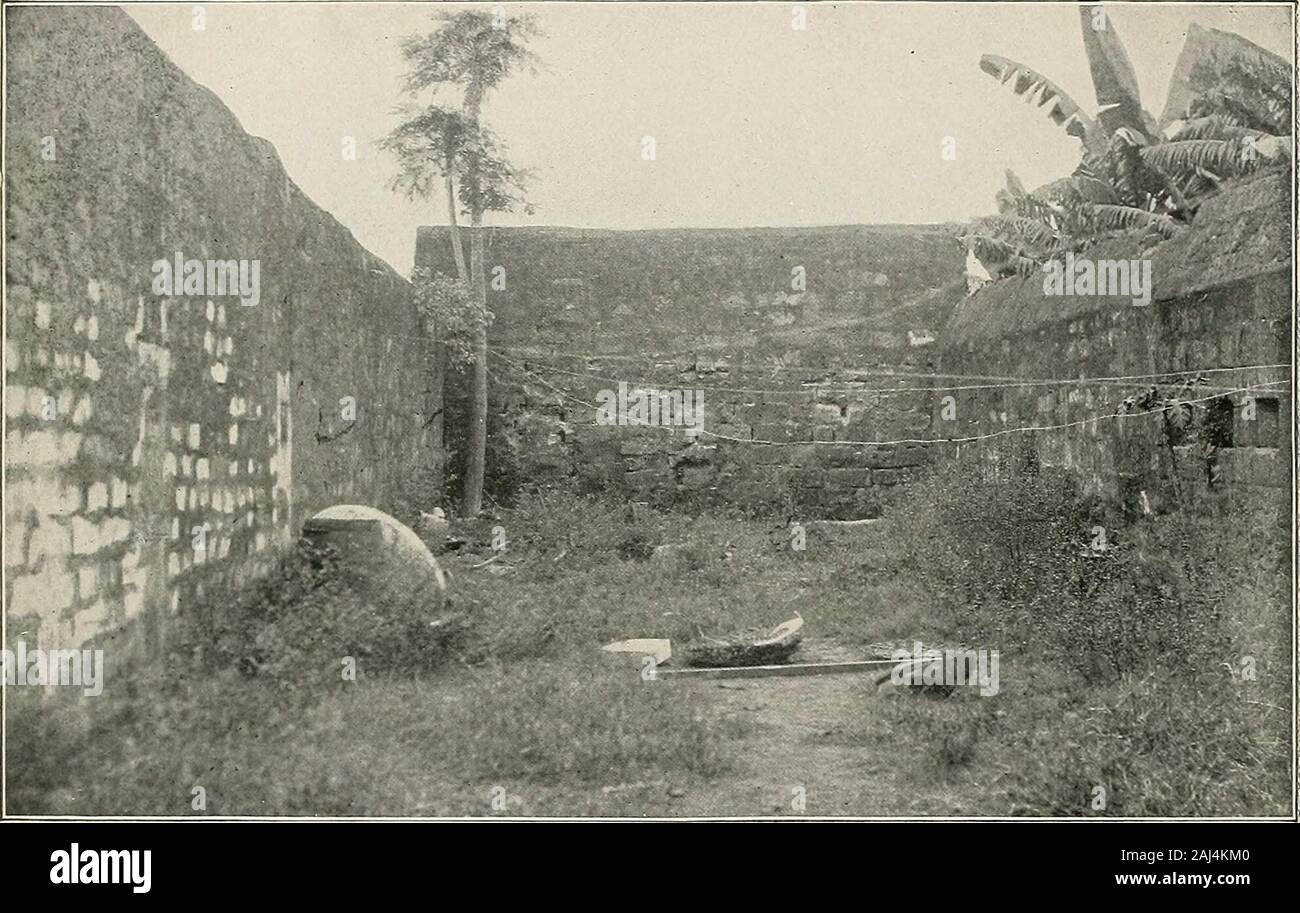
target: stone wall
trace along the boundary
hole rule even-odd
[[[929,423],[927,385],[899,367],[884,373],[763,367],[694,357],[663,359],[556,358],[513,351],[493,358],[493,399],[500,411],[500,433],[515,440],[521,478],[532,480],[571,481],[582,491],[616,491],[631,499],[660,503],[728,504],[757,509],[783,505],[805,517],[859,518],[878,514],[886,490],[928,464],[932,456],[925,444],[866,446],[855,442],[924,437]],[[638,428],[637,395],[660,398],[660,424]],[[683,425],[668,424],[680,395],[691,411]],[[631,405],[625,411],[617,407],[621,388]],[[620,413],[628,416],[629,424],[619,423]],[[672,406],[661,406],[666,393]]]
[[[924,445],[864,448],[847,442],[922,438],[930,422],[927,372],[934,367],[936,332],[964,291],[961,247],[937,227],[842,227],[617,231],[547,228],[488,229],[486,236],[489,308],[496,316],[490,333],[493,418],[489,454],[489,491],[508,472],[520,484],[571,484],[653,501],[786,502],[806,516],[869,517],[879,510],[882,492],[929,462]],[[703,391],[702,433],[691,440],[683,428],[645,428],[600,424],[597,407],[601,390],[616,394],[621,383],[630,390]],[[454,270],[446,228],[426,227],[418,235],[416,264],[451,275]],[[450,384],[448,437],[452,447],[462,383]]]
[[[803,516],[874,516],[891,488],[943,458],[1001,459],[1012,452],[1079,472],[1088,487],[1140,509],[1155,509],[1199,482],[1284,488],[1290,480],[1290,356],[1291,292],[1287,175],[1271,172],[1237,183],[1203,204],[1194,224],[1171,240],[1145,248],[1131,240],[1113,240],[1083,254],[1092,259],[1148,259],[1155,293],[1146,307],[1127,297],[1045,295],[1042,276],[998,282],[963,300],[960,257],[938,230],[858,228],[671,232],[594,232],[569,229],[508,229],[489,232],[487,267],[502,281],[491,293],[494,467],[528,483],[550,480],[657,501],[786,502]],[[703,392],[702,431],[601,425],[599,405],[622,384],[631,390]],[[1160,415],[1116,417],[1125,399],[1171,394],[1193,381],[1199,423],[1218,422],[1212,464],[1207,466],[1203,433],[1166,447]],[[451,272],[445,231],[423,228],[417,253],[421,265]],[[781,290],[793,264],[805,266],[806,291]]]
[[[1192,227],[1145,252],[1128,242],[1110,242],[1085,253],[1093,259],[1149,258],[1155,295],[1148,307],[1122,297],[1045,295],[1042,275],[993,283],[960,305],[945,332],[940,364],[945,373],[991,376],[983,389],[936,389],[932,416],[935,436],[956,439],[997,433],[1015,427],[1076,425],[1028,434],[1010,434],[979,443],[945,445],[945,453],[993,457],[1006,454],[1008,443],[1029,448],[1043,464],[1077,469],[1090,488],[1120,498],[1137,510],[1144,491],[1148,507],[1184,493],[1186,484],[1208,485],[1203,435],[1171,449],[1163,443],[1161,414],[1115,418],[1122,402],[1154,386],[1164,396],[1201,376],[1184,398],[1200,399],[1198,421],[1216,423],[1213,473],[1226,484],[1288,488],[1291,478],[1291,343],[1292,301],[1289,174],[1274,172],[1233,185],[1203,204]],[[1004,377],[1040,379],[1017,387],[996,380]],[[979,382],[963,381],[953,386],[980,387]]]
[[[139,632],[115,644],[156,648],[166,637],[169,618],[266,569],[311,513],[342,500],[381,506],[400,496],[413,477],[433,466],[440,443],[440,380],[429,360],[406,282],[293,185],[269,142],[247,135],[217,96],[186,78],[122,11],[111,8],[8,8],[6,343],[5,347],[5,607],[8,638],[63,647],[112,639],[128,627]],[[252,306],[229,294],[158,294],[154,263],[183,258],[258,261],[261,295]]]

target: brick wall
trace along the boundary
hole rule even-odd
[[[433,466],[441,428],[426,417],[439,407],[442,383],[428,360],[406,281],[359,245],[345,228],[307,199],[286,174],[269,142],[247,135],[216,96],[190,80],[117,8],[7,9],[9,66],[5,379],[5,601],[7,637],[63,647],[131,635],[119,645],[156,647],[166,636],[169,617],[265,570],[313,512],[343,500],[378,505],[399,496],[414,474]],[[235,296],[155,294],[153,263],[179,251],[187,258],[260,261],[260,302],[246,307]],[[195,550],[195,530],[206,527],[202,550]]]

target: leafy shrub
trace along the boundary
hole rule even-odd
[[[1003,463],[995,473],[987,467],[951,464],[916,487],[921,509],[895,510],[896,547],[910,557],[919,577],[946,607],[962,640],[1033,650],[1070,667],[1089,681],[1113,681],[1122,675],[1162,667],[1195,673],[1214,663],[1227,649],[1220,613],[1228,577],[1223,566],[1225,533],[1222,518],[1186,511],[1125,524],[1094,499],[1082,495],[1071,474]]]
[[[384,591],[382,597],[356,589],[340,565],[338,555],[332,548],[319,548],[302,539],[272,574],[237,594],[231,602],[194,609],[180,634],[180,648],[209,669],[236,669],[246,676],[260,678],[289,701],[303,700],[313,692],[341,686],[344,657],[354,658],[359,675],[395,671],[416,672],[433,669],[447,657],[465,628],[457,624],[436,624],[425,594]]]
[[[1079,494],[1070,477],[1004,461],[996,470],[950,464],[913,489],[911,509],[894,508],[889,526],[895,561],[908,561],[929,592],[944,606],[959,640],[1019,649],[1016,673],[1004,663],[1003,694],[988,701],[992,714],[958,704],[904,701],[884,711],[893,732],[928,760],[918,771],[947,777],[968,766],[973,777],[989,771],[1013,813],[1043,815],[1238,815],[1283,813],[1289,788],[1289,555],[1285,499],[1277,493],[1227,489],[1185,490],[1179,509],[1126,522]],[[1101,526],[1106,549],[1094,549]]]

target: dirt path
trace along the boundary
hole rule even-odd
[[[948,783],[920,773],[924,759],[913,756],[890,736],[885,720],[889,701],[926,701],[914,694],[878,692],[873,673],[844,673],[831,675],[730,679],[663,678],[647,687],[670,689],[684,697],[696,697],[724,731],[735,732],[726,747],[734,766],[726,773],[708,779],[688,774],[590,786],[505,782],[504,787],[512,798],[507,814],[639,817],[746,817],[958,815],[988,813],[977,807],[987,795],[986,787],[963,774]],[[801,662],[865,659],[862,649],[846,649],[828,641],[813,641],[800,650]],[[484,814],[482,788],[467,795],[463,807],[439,809],[444,814]]]
[[[752,731],[736,745],[737,769],[733,774],[690,791],[673,809],[674,814],[692,815],[897,814],[905,812],[904,789],[898,781],[898,771],[881,750],[861,743],[860,733],[868,731],[878,700],[868,674],[689,682],[680,684],[695,690],[712,692],[721,712],[747,718]]]
[[[713,706],[720,718],[739,718],[747,722],[747,734],[733,742],[736,770],[715,780],[668,787],[640,797],[650,803],[640,814],[704,817],[742,816],[970,814],[971,810],[963,798],[972,784],[922,784],[910,775],[918,762],[889,740],[880,719],[884,701],[923,699],[877,692],[871,672],[815,676],[738,679],[665,680],[659,685],[698,694]],[[826,643],[800,652],[821,661],[863,658],[860,654]]]

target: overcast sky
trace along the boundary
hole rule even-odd
[[[538,172],[531,193],[537,213],[494,215],[496,224],[544,224],[615,228],[942,222],[989,212],[1008,166],[1032,187],[1069,172],[1078,161],[1078,143],[977,68],[982,52],[1012,57],[1047,74],[1092,114],[1096,106],[1074,6],[976,3],[807,4],[807,30],[794,30],[791,4],[622,4],[536,3],[502,5],[507,12],[533,11],[547,35],[533,44],[547,68],[536,76],[516,74],[486,101],[485,118],[507,143],[514,161]],[[207,4],[204,30],[195,30],[191,4],[130,5],[125,8],[177,65],[224,100],[247,131],[272,141],[290,175],[313,199],[351,229],[359,241],[405,274],[411,267],[416,225],[447,221],[442,199],[410,204],[385,188],[395,165],[372,144],[394,125],[404,67],[397,47],[401,37],[431,28],[433,4],[239,4]],[[1146,109],[1159,116],[1188,23],[1230,30],[1291,59],[1289,7],[1149,4],[1106,6],[1134,62]],[[655,137],[656,161],[641,160],[642,137]],[[356,138],[356,161],[343,159],[344,136]],[[956,140],[956,161],[941,156],[945,136]]]

